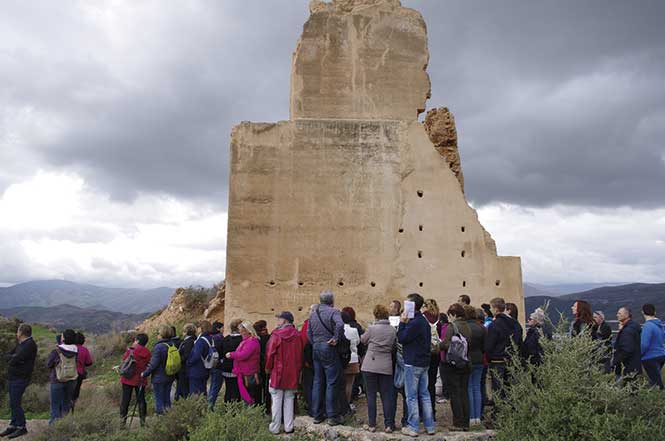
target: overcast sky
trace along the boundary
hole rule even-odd
[[[232,126],[243,120],[274,121],[287,119],[291,55],[308,14],[307,1],[281,0],[55,2],[11,0],[3,2],[0,18],[0,282],[11,283],[40,278],[63,278],[106,285],[143,287],[209,284],[224,279],[229,137]],[[428,23],[432,96],[427,107],[448,106],[456,116],[467,195],[497,243],[500,254],[521,255],[525,280],[543,283],[584,282],[665,281],[665,4],[662,0],[522,2],[403,0],[403,4],[420,10]]]

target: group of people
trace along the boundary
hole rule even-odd
[[[85,344],[85,336],[81,333],[68,329],[56,336],[56,346],[48,355],[46,367],[49,371],[50,397],[50,425],[74,409],[80,394],[81,386],[87,375],[87,370],[93,363],[93,359]],[[6,356],[8,364],[8,382],[9,402],[11,413],[11,420],[9,425],[0,435],[9,439],[13,439],[27,434],[26,420],[24,411],[22,407],[22,398],[31,380],[35,367],[35,362],[37,354],[37,345],[32,337],[32,327],[24,323],[19,325],[16,334],[17,344],[11,352]]]
[[[493,401],[503,399],[510,382],[507,365],[515,355],[524,363],[541,364],[543,360],[542,338],[551,339],[555,330],[540,307],[530,314],[525,333],[520,323],[518,306],[498,297],[479,308],[472,306],[470,297],[464,294],[443,313],[434,299],[425,299],[417,293],[373,308],[374,321],[365,329],[357,322],[353,308],[336,309],[334,293],[324,290],[299,331],[295,326],[293,313],[285,310],[277,315],[277,326],[270,334],[264,319],[253,323],[239,319],[231,321],[227,335],[223,323],[204,321],[184,325],[181,337],[174,326],[161,326],[151,352],[148,347],[149,335],[140,332],[125,353],[118,369],[122,386],[121,417],[127,421],[131,399],[134,394],[141,424],[145,424],[146,412],[145,388],[150,377],[157,415],[165,414],[174,400],[194,395],[205,395],[212,412],[224,385],[224,401],[264,405],[272,417],[269,429],[273,434],[294,432],[295,397],[301,389],[308,413],[316,424],[337,425],[356,408],[353,402],[361,390],[366,394],[368,417],[366,430],[377,431],[377,395],[381,401],[384,431],[390,434],[396,430],[398,396],[402,397],[401,433],[413,437],[418,436],[422,423],[427,434],[434,434],[437,404],[449,401],[453,419],[451,430],[465,431],[484,420],[484,407],[489,403],[486,384],[490,383]],[[587,335],[598,342],[603,369],[625,379],[632,379],[644,370],[651,385],[664,389],[660,371],[665,363],[665,332],[652,304],[642,306],[645,323],[640,327],[626,306],[618,310],[619,331],[615,339],[602,311],[592,312],[587,301],[577,300],[572,307],[571,337]],[[51,394],[51,423],[74,409],[81,385],[93,360],[85,345],[85,336],[68,329],[62,333],[47,360]],[[8,356],[8,385],[12,418],[10,425],[0,436],[14,439],[27,433],[21,399],[33,372],[37,350],[30,325],[20,324],[17,333],[18,344]],[[437,378],[441,380],[443,398],[436,399]]]

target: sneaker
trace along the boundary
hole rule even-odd
[[[17,428],[12,426],[8,426],[4,431],[0,433],[0,437],[4,437],[9,435],[13,433],[18,430]]]
[[[400,432],[404,435],[412,437],[417,437],[418,435],[418,433],[407,427],[403,427]]]
[[[368,431],[374,433],[376,431],[376,427],[374,426],[364,425],[363,428]]]
[[[7,436],[8,439],[12,439],[17,438],[21,436],[26,435],[28,432],[26,428],[24,427],[19,429],[18,429],[13,432]]]
[[[313,421],[314,424],[320,424],[324,422],[325,421],[324,419],[314,418]]]
[[[436,431],[435,429],[427,429],[427,434],[431,436],[431,435],[435,435]]]
[[[340,419],[336,418],[332,418],[328,420],[328,425],[333,426],[341,425],[342,423]]]
[[[386,427],[384,431],[385,433],[390,434],[394,432],[392,431],[394,431],[392,427]]]

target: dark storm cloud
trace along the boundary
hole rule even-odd
[[[658,1],[630,2],[598,1],[521,2],[403,1],[405,5],[421,10],[428,24],[431,57],[429,69],[433,95],[428,106],[449,106],[456,116],[468,197],[478,205],[500,200],[528,205],[555,204],[661,206],[665,204],[665,81],[665,26],[665,3]],[[242,120],[273,121],[287,118],[291,55],[307,15],[306,0],[195,2],[174,12],[158,2],[144,21],[104,32],[79,16],[79,11],[69,3],[38,14],[23,2],[4,6],[16,38],[0,45],[0,80],[11,86],[0,94],[0,100],[13,107],[29,107],[54,118],[54,135],[26,146],[45,163],[82,172],[89,183],[119,199],[130,199],[140,192],[160,193],[224,203],[228,182],[228,144],[231,127]],[[132,41],[118,52],[114,38]]]

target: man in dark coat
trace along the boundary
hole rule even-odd
[[[0,435],[2,437],[6,436],[10,439],[16,438],[27,433],[24,411],[21,405],[22,397],[31,379],[37,353],[37,346],[32,337],[32,329],[30,325],[25,324],[21,324],[18,328],[16,335],[18,343],[14,349],[6,356],[8,363],[8,386],[10,402],[11,416],[11,420],[10,424]]]
[[[620,323],[620,329],[615,341],[614,348],[614,355],[612,365],[614,367],[617,377],[622,377],[632,374],[641,374],[641,330],[639,325],[633,320],[631,311],[626,307],[621,307],[617,313],[617,318]]]

